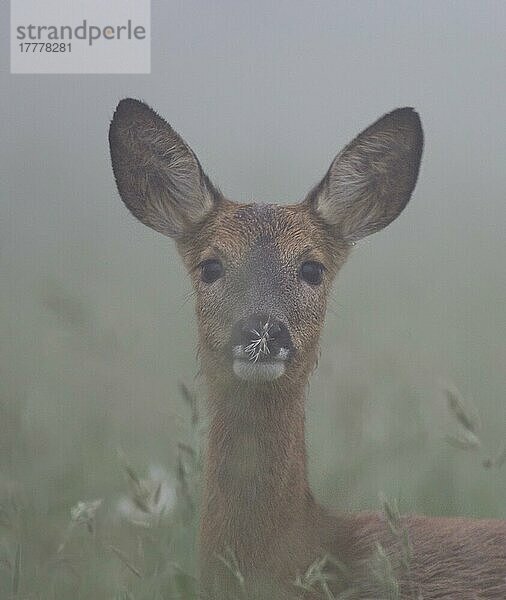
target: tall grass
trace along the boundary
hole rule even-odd
[[[8,349],[3,343],[0,385],[0,599],[36,600],[132,600],[177,598],[191,600],[198,598],[196,547],[203,439],[206,427],[197,395],[188,385],[178,387],[173,376],[163,379],[159,374],[172,355],[153,367],[156,354],[145,356],[153,331],[141,345],[133,330],[111,327],[65,290],[48,285],[41,308],[49,321],[33,320],[37,341],[29,371],[14,337]],[[310,474],[316,495],[326,503],[345,509],[378,508],[378,492],[397,499],[403,511],[439,514],[462,514],[506,517],[504,506],[506,452],[491,418],[481,419],[453,386],[442,388],[430,378],[386,355],[372,365],[356,363],[356,353],[349,358],[340,345],[324,352],[318,373],[312,381],[308,407]],[[339,570],[335,557],[323,556],[296,578],[294,590],[332,600],[332,579]],[[379,546],[371,558],[371,570],[388,598],[396,598],[398,569]],[[409,534],[400,526],[399,509],[390,500],[381,505],[401,545],[400,569],[409,570],[410,551]],[[233,556],[223,557],[234,570]],[[500,398],[495,413],[501,415]]]

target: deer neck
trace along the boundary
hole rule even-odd
[[[274,385],[246,386],[235,383],[223,386],[211,383],[209,396],[210,424],[205,473],[205,484],[202,520],[202,542],[204,553],[219,553],[231,547],[240,561],[252,565],[264,559],[279,542],[289,536],[295,545],[305,539],[305,528],[311,528],[311,516],[314,512],[313,501],[307,480],[306,467],[304,399],[304,386],[279,387]]]

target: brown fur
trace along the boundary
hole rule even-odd
[[[224,198],[206,177],[192,151],[171,127],[147,106],[129,98],[120,103],[111,124],[110,139],[113,169],[122,199],[134,215],[149,226],[174,238],[195,288],[202,373],[207,384],[210,419],[200,539],[203,588],[216,599],[240,596],[251,598],[291,598],[301,594],[294,588],[295,577],[324,555],[331,554],[347,567],[332,585],[336,594],[345,591],[346,598],[369,599],[385,597],[385,591],[371,574],[370,560],[378,542],[386,549],[403,599],[506,599],[506,521],[406,517],[402,518],[413,550],[408,569],[403,563],[400,537],[392,534],[382,514],[334,514],[316,504],[307,482],[304,422],[305,388],[316,363],[318,342],[325,316],[327,296],[335,276],[347,258],[353,241],[387,226],[404,209],[416,182],[424,142],[419,118],[410,108],[392,111],[363,132],[336,157],[326,175],[302,203],[290,206],[236,204]],[[293,344],[293,353],[282,376],[267,382],[238,380],[231,366],[230,339],[234,324],[260,311],[284,322]],[[325,269],[321,286],[304,283],[299,276],[300,265],[305,261],[319,261]],[[211,285],[201,279],[201,264],[208,259],[221,260],[225,274]],[[243,591],[220,558],[231,552],[245,578]]]

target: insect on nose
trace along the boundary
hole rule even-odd
[[[278,319],[264,314],[254,314],[248,318],[242,319],[236,323],[232,333],[232,346],[236,354],[239,352],[254,362],[277,358],[286,359],[293,350],[293,346],[288,328],[285,323]]]

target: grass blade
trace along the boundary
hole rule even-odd
[[[15,598],[18,594],[20,581],[21,567],[21,546],[22,545],[18,544],[16,552],[13,571],[12,576],[12,594]]]
[[[139,569],[136,568],[128,559],[123,553],[123,552],[114,546],[110,545],[109,544],[109,548],[131,572],[141,579],[143,578],[142,574]]]

